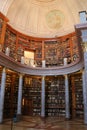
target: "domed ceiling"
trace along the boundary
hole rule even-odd
[[[87,11],[87,0],[0,0],[0,11],[5,14],[8,18],[9,20],[9,24],[16,29],[21,32],[28,35],[36,37],[55,37],[62,36],[66,34],[70,33],[74,31],[74,25],[78,23],[80,23],[79,16],[79,12],[82,11]]]

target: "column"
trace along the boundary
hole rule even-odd
[[[68,75],[65,75],[65,112],[66,116],[65,114],[66,119],[69,119],[70,118],[70,114],[69,101],[69,86],[68,79]]]
[[[87,71],[84,70],[82,74],[83,84],[83,97],[84,111],[84,124],[87,124]]]
[[[87,22],[86,17],[86,11],[81,11],[79,12],[80,18],[80,23],[84,23]]]
[[[84,44],[84,50],[83,48],[84,54],[84,70],[82,75],[83,81],[83,96],[84,110],[84,124],[87,124],[87,42],[82,43]],[[83,41],[86,41],[87,39],[83,39]],[[83,35],[84,37],[84,33],[83,31]]]
[[[41,117],[45,117],[45,76],[43,76],[42,79],[42,85],[41,98]]]
[[[3,114],[4,104],[4,100],[5,90],[6,76],[6,70],[7,69],[3,68],[1,82],[1,87],[0,100],[0,123],[4,122],[3,121]]]
[[[18,98],[17,111],[17,116],[20,116],[21,114],[22,102],[22,92],[23,80],[23,74],[20,74],[19,77],[19,83],[18,94]]]

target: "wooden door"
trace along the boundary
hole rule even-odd
[[[24,99],[23,110],[23,114],[26,115],[32,116],[33,114],[33,106],[32,99]]]

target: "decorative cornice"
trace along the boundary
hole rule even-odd
[[[86,28],[87,30],[87,23],[80,23],[82,24],[77,24],[76,23],[75,28],[81,30],[79,29]]]

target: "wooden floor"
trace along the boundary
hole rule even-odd
[[[87,125],[84,125],[83,120],[77,120],[79,119],[72,120],[66,121],[68,120],[62,119],[60,117],[60,119],[56,117],[51,117],[43,119],[42,119],[39,117],[23,117],[23,119],[21,121],[17,122],[12,122],[9,120],[5,120],[3,124],[0,125],[0,130],[87,130]]]

